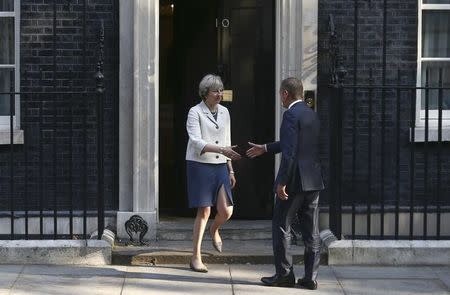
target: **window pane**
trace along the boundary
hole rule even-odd
[[[422,41],[422,57],[450,57],[450,11],[437,11],[434,10],[430,11],[423,11],[423,18]]]
[[[450,4],[450,0],[423,0],[423,3],[426,4]]]
[[[6,17],[4,18],[0,18],[0,64],[15,64],[14,59],[15,61],[14,54],[14,18],[10,17]]]
[[[443,87],[450,87],[450,62],[422,62],[422,86],[426,86],[426,72],[428,69],[428,83],[429,87],[439,87],[439,69],[442,69],[442,79]],[[434,110],[438,109],[438,102],[439,90],[429,90],[428,93],[429,105],[429,109]],[[450,110],[450,90],[442,90],[442,106],[444,110]],[[421,107],[424,111],[425,107],[425,103],[426,91],[422,89],[421,102]]]
[[[11,88],[11,79],[15,79],[13,77],[14,70],[10,69],[0,69],[0,92],[9,92]],[[10,112],[10,95],[6,94],[0,94],[0,116],[9,116]]]
[[[14,11],[14,0],[0,0],[0,11]]]

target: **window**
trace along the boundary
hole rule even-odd
[[[450,0],[418,0],[418,34],[417,87],[423,87],[427,85],[430,87],[439,87],[439,77],[441,72],[442,87],[450,87]],[[438,112],[440,91],[436,89],[431,89],[427,91],[423,90],[417,90],[416,118],[415,137],[415,142],[424,142],[427,133],[425,129],[426,109],[426,102],[428,98],[428,141],[438,141],[438,130],[439,114]],[[450,90],[442,90],[442,130],[441,137],[442,141],[450,141]]]
[[[0,0],[0,92],[9,92],[12,86],[14,91],[18,91],[20,88],[19,52],[20,4],[20,0]],[[0,94],[0,129],[9,129],[10,103],[10,95],[6,94]],[[18,118],[20,106],[17,95],[15,100],[14,114],[15,128],[17,128]]]
[[[417,85],[424,87],[428,81],[429,87],[439,87],[439,73],[442,72],[442,83],[443,87],[450,87],[450,0],[419,0],[418,64],[417,79]],[[417,126],[424,126],[426,113],[425,108],[426,97],[428,96],[429,114],[429,126],[435,129],[438,124],[438,104],[439,90],[429,90],[427,95],[426,90],[420,90],[417,96]],[[442,90],[442,96],[443,122],[442,126],[450,127],[450,90]]]

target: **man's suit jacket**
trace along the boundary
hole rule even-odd
[[[201,153],[207,144],[222,146],[231,146],[231,129],[230,116],[227,108],[219,104],[218,109],[217,122],[214,118],[204,101],[202,101],[191,108],[188,114],[186,125],[187,132],[189,136],[186,153],[186,160],[214,164],[225,163],[230,159],[223,155],[214,153]]]
[[[284,112],[282,122],[280,129],[280,141],[267,144],[267,148],[268,152],[277,153],[282,152],[282,157],[278,173],[275,182],[274,189],[279,184],[287,186],[287,192],[290,193],[324,190],[321,167],[318,155],[318,149],[320,122],[316,113],[309,107],[304,102],[300,101]]]

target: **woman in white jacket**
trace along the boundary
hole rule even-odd
[[[190,208],[198,208],[193,230],[193,254],[190,264],[191,269],[198,272],[208,272],[207,267],[203,264],[201,254],[201,244],[206,225],[209,218],[212,206],[216,206],[217,212],[214,221],[209,229],[214,247],[218,252],[222,252],[222,241],[219,234],[219,227],[232,216],[233,208],[233,202],[231,190],[235,185],[236,181],[231,161],[239,159],[240,155],[231,148],[231,131],[229,110],[220,104],[223,97],[223,84],[220,77],[209,74],[202,79],[199,85],[199,94],[203,101],[189,110],[186,126],[189,137],[186,154],[187,182],[188,199]]]

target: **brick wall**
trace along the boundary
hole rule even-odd
[[[15,145],[14,160],[14,205],[17,210],[24,210],[26,201],[29,210],[36,210],[42,205],[43,210],[56,208],[67,211],[71,203],[76,210],[82,208],[83,199],[86,194],[89,208],[96,208],[97,185],[97,132],[96,95],[67,94],[68,91],[95,91],[94,75],[98,58],[99,31],[103,22],[105,30],[104,70],[106,91],[104,97],[104,130],[105,201],[107,210],[118,208],[114,175],[117,162],[117,152],[114,148],[116,139],[114,129],[118,119],[116,115],[118,63],[118,25],[116,21],[117,0],[86,0],[86,30],[83,25],[84,0],[56,0],[56,39],[53,34],[53,0],[21,0],[21,28],[20,49],[21,91],[34,93],[21,96],[21,128],[25,133],[25,145]],[[10,155],[9,146],[0,146],[1,210],[9,209],[10,202],[9,163]],[[64,92],[57,95],[47,93],[54,90]],[[85,195],[83,184],[86,178]]]

